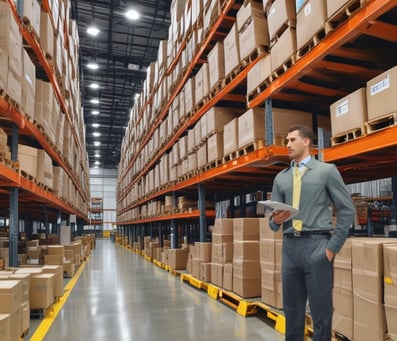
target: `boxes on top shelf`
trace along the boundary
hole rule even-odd
[[[23,3],[22,15],[24,24],[28,25],[30,29],[34,32],[37,37],[39,36],[40,28],[40,7],[39,3],[35,0],[24,0]]]
[[[388,115],[390,115],[395,119],[390,121],[396,123],[397,111],[397,100],[395,95],[397,87],[397,66],[392,68],[373,78],[367,82],[367,91],[366,91],[368,110],[368,121],[383,118]]]
[[[342,134],[348,136],[344,133],[353,133],[357,137],[365,135],[365,127],[364,125],[367,120],[367,111],[366,88],[361,88],[340,99],[331,105],[330,109],[331,113],[331,122],[332,136],[337,137]]]
[[[324,28],[324,25],[327,18],[325,4],[324,0],[308,0],[303,7],[297,14],[296,32],[297,34],[297,49],[299,50]]]
[[[238,11],[236,17],[237,30],[240,32],[243,30],[244,26],[248,25],[249,21],[256,17],[262,19],[266,18],[265,17],[264,9],[262,3],[254,1],[255,0],[247,0],[249,1],[245,1]]]
[[[223,42],[224,46],[224,55],[228,57],[225,60],[225,74],[227,75],[233,71],[240,63],[241,59],[240,55],[240,51],[239,34],[237,29],[237,25],[235,22]]]
[[[296,23],[296,13],[295,0],[275,0],[270,6],[267,10],[267,15],[269,34],[271,40],[282,33],[286,28],[291,27],[295,27]]]

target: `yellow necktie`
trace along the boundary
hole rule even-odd
[[[299,209],[299,204],[301,192],[301,173],[299,167],[299,166],[296,162],[293,168],[293,191],[292,206],[295,208]],[[298,231],[302,231],[302,220],[293,219],[292,222],[293,228]]]

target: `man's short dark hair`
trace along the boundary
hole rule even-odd
[[[308,126],[307,125],[303,125],[297,124],[298,125],[294,125],[289,128],[288,132],[297,131],[298,131],[300,136],[303,138],[308,138],[312,144],[314,138],[314,134],[312,129]]]

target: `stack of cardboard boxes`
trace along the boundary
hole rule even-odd
[[[224,219],[216,219],[212,233],[212,247],[211,270],[211,282],[216,285],[227,290],[232,290],[233,288],[232,276],[233,248],[233,219],[222,218]]]
[[[242,297],[259,297],[261,294],[261,276],[259,254],[259,240],[260,236],[259,229],[259,218],[239,218],[233,220],[233,291]]]
[[[395,322],[397,319],[397,245],[385,244],[383,249],[384,259],[384,306],[386,318],[388,336],[390,340],[397,340],[397,326]]]

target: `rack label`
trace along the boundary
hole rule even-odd
[[[373,96],[389,88],[390,86],[390,78],[388,73],[387,76],[387,77],[379,82],[371,86],[370,91],[371,96]]]
[[[350,101],[346,100],[344,101],[336,107],[335,112],[335,116],[338,117],[348,113],[349,111],[349,102]]]

